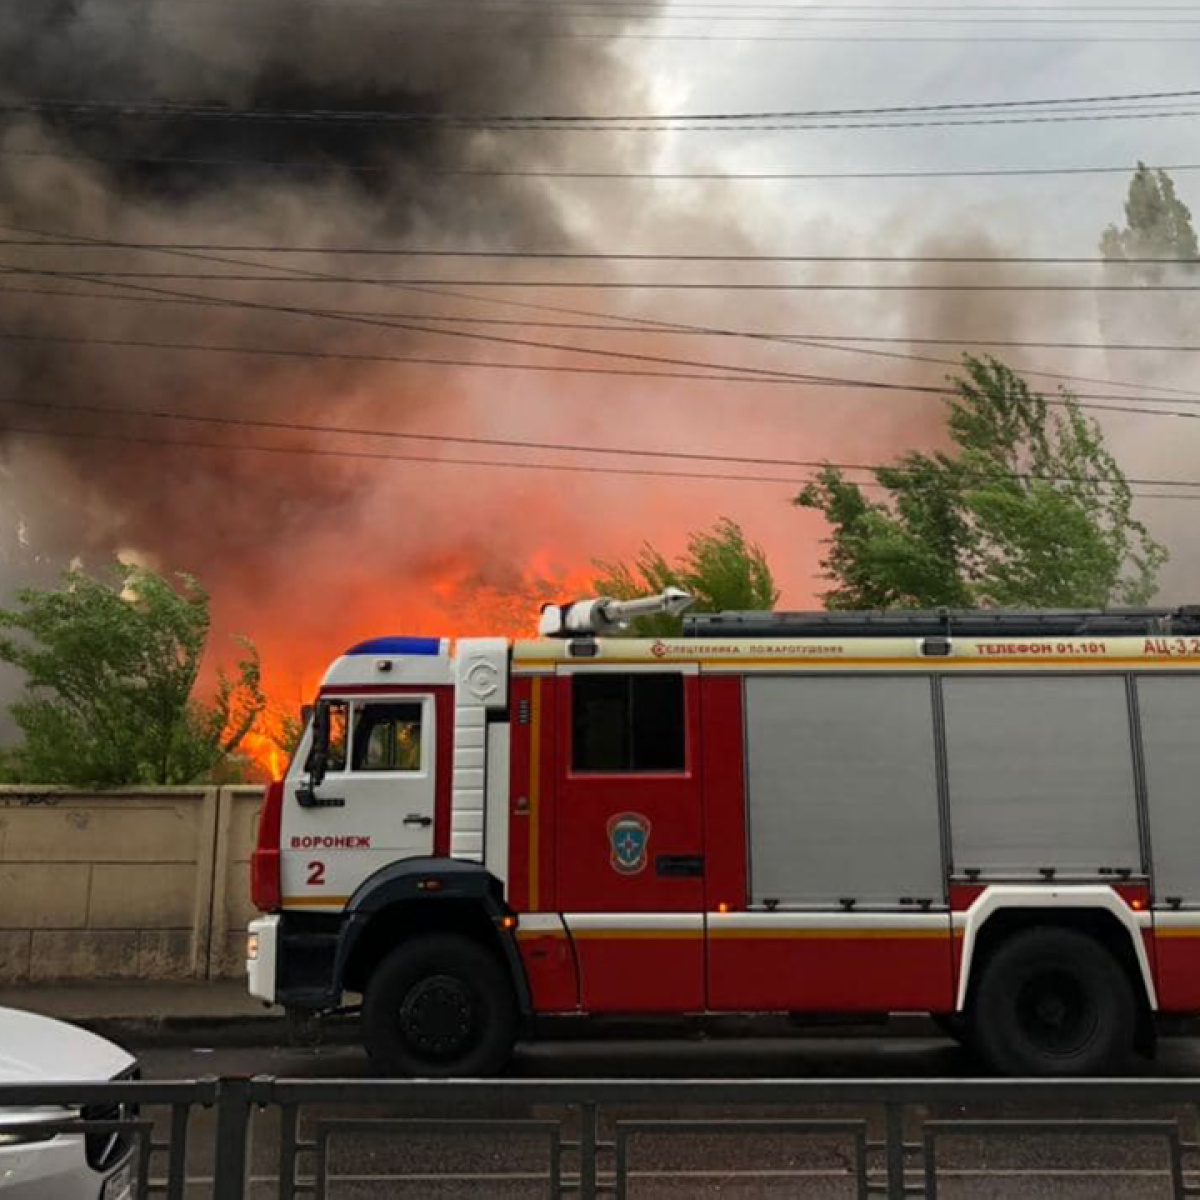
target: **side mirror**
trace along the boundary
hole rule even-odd
[[[309,790],[317,788],[324,779],[327,772],[330,742],[330,712],[328,704],[319,702],[313,713],[311,745],[305,766],[309,776]]]

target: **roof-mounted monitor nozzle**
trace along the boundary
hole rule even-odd
[[[669,587],[659,594],[630,600],[620,600],[604,597],[582,600],[566,604],[547,604],[542,607],[539,628],[542,637],[566,637],[602,634],[625,628],[634,618],[658,615],[680,615],[694,602],[694,598],[680,588]]]

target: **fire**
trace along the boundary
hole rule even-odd
[[[281,642],[272,634],[256,638],[262,657],[268,705],[253,730],[243,739],[237,753],[249,760],[256,775],[279,779],[288,766],[289,722],[297,722],[301,705],[310,702],[329,663],[348,646],[372,636],[391,634],[436,635],[452,637],[495,636],[518,638],[535,636],[541,604],[590,594],[596,572],[590,565],[566,570],[549,551],[531,555],[524,568],[514,568],[509,577],[498,581],[481,578],[479,568],[466,554],[446,558],[400,598],[385,594],[384,601],[361,601],[316,636],[306,637],[288,622],[278,631],[287,638]],[[379,588],[363,589],[364,598],[381,595]]]
[[[239,752],[248,758],[271,779],[280,778],[287,766],[286,756],[278,744],[265,734],[252,730],[243,739],[239,747]]]

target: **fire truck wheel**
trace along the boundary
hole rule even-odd
[[[438,1077],[480,1077],[499,1073],[510,1057],[515,1040],[517,1016],[512,986],[499,963],[486,949],[465,937],[448,934],[427,936],[401,945],[382,960],[367,984],[362,1015],[364,1045],[372,1059],[384,1073],[405,1076]]]
[[[1000,946],[983,968],[970,1013],[971,1043],[994,1070],[1012,1076],[1082,1076],[1118,1069],[1131,1053],[1136,1025],[1136,1005],[1128,976],[1108,951],[1093,938],[1068,928],[1034,927],[1014,935]]]

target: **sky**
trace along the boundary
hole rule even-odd
[[[661,41],[640,43],[641,68],[654,80],[656,107],[668,111],[734,111],[914,105],[1107,95],[1193,89],[1200,5],[1100,5],[1093,3],[982,5],[832,5],[787,9],[746,5],[736,10],[763,16],[832,16],[842,21],[708,23],[680,18],[700,10],[683,2],[667,6],[676,19],[659,22],[661,34],[746,34],[747,41]],[[749,227],[770,230],[769,242],[781,252],[899,255],[923,244],[991,243],[993,254],[1094,256],[1102,228],[1121,219],[1129,176],[1112,174],[1062,177],[740,182]],[[768,132],[744,135],[678,135],[663,151],[664,169],[692,169],[703,159],[716,170],[830,172],[965,170],[1198,163],[1195,114],[1160,119],[907,129]],[[976,334],[991,333],[996,324],[1020,326],[1022,336],[1105,341],[1094,295],[1004,298],[1001,313],[990,299],[954,297],[955,320]],[[1191,422],[1100,417],[1130,476],[1198,478],[1200,431]],[[1197,356],[1027,350],[1008,352],[1011,365],[1190,389],[1198,388]],[[1189,602],[1200,592],[1191,503],[1148,500],[1138,511],[1174,553],[1162,576],[1162,603]],[[817,332],[910,330],[912,314],[869,296],[790,309],[789,322]],[[1179,300],[1138,297],[1121,306],[1118,323],[1146,341],[1144,326],[1178,319]],[[811,353],[791,361],[817,370],[861,364],[853,355]],[[1184,203],[1200,207],[1200,170],[1173,174]],[[1195,342],[1191,320],[1163,341]],[[860,41],[786,41],[787,36],[864,39]],[[1068,279],[1096,278],[1085,268],[1076,268]],[[925,333],[936,336],[943,321],[930,321]],[[834,437],[833,455],[846,445],[843,437]],[[1092,385],[1092,391],[1137,392]],[[973,308],[988,310],[973,323]]]

